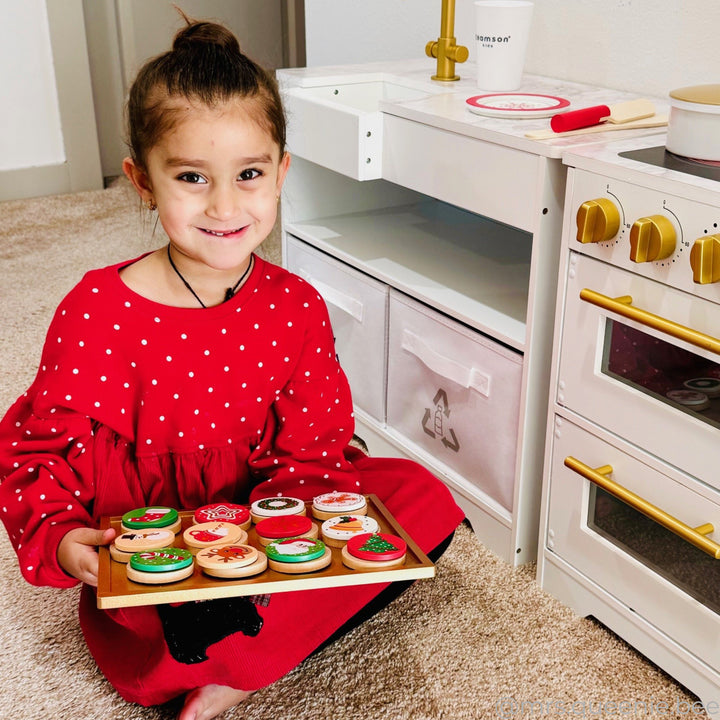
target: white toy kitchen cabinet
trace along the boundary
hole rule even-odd
[[[293,157],[282,200],[283,260],[287,267],[313,284],[328,303],[340,361],[348,376],[355,402],[356,430],[372,454],[414,458],[447,483],[483,543],[506,561],[517,565],[536,558],[549,373],[565,179],[561,138],[542,143],[525,138],[525,131],[545,127],[548,119],[485,117],[470,112],[465,99],[478,93],[471,82],[441,83],[431,80],[432,63],[414,60],[402,66],[370,65],[282,70],[278,73],[288,118],[288,149]],[[521,91],[572,98],[577,107],[595,104],[599,90],[537,78]]]

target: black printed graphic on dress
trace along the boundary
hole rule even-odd
[[[184,664],[194,664],[208,660],[206,652],[209,647],[237,631],[253,638],[259,633],[263,624],[263,619],[258,612],[256,605],[245,597],[235,597],[208,601],[188,602],[178,606],[166,605],[159,605],[158,610],[169,651],[175,660]]]
[[[450,409],[446,391],[439,389],[433,399],[434,408],[425,408],[422,424],[423,431],[434,439],[440,439],[443,445],[450,450],[457,453],[461,447],[454,430],[449,425]]]

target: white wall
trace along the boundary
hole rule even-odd
[[[720,83],[720,54],[716,49],[720,27],[720,2],[714,0],[535,0],[532,32],[525,68],[527,72],[649,95],[663,97],[673,88],[709,82]],[[441,0],[306,0],[307,65],[324,65],[424,57],[425,42],[437,38],[440,28]],[[459,43],[469,48],[474,63],[474,0],[456,0],[455,34]],[[456,65],[456,71],[463,76],[463,65]]]
[[[20,168],[62,163],[65,158],[54,72],[47,12],[44,0],[0,0],[0,99],[0,107],[4,108],[0,116],[0,170]]]

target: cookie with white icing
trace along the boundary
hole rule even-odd
[[[323,521],[321,528],[322,538],[326,544],[332,547],[342,547],[353,537],[359,534],[368,533],[373,533],[379,530],[379,525],[375,519],[367,515],[339,515]]]
[[[341,515],[349,514],[362,515],[367,514],[367,502],[365,497],[359,493],[340,491],[334,491],[323,494],[313,497],[312,514],[317,519],[324,520]]]
[[[284,496],[277,496],[275,497],[263,498],[252,503],[250,510],[252,521],[257,524],[262,519],[284,515],[306,515],[306,509],[304,501],[297,498]]]

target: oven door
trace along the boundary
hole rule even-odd
[[[720,493],[637,449],[584,422],[556,416],[553,440],[550,492],[546,547],[594,582],[709,666],[717,670],[720,665]]]
[[[570,256],[556,398],[557,404],[566,407],[701,480],[720,489],[720,345],[717,335],[720,328],[720,305],[693,296],[578,253],[572,252]]]

